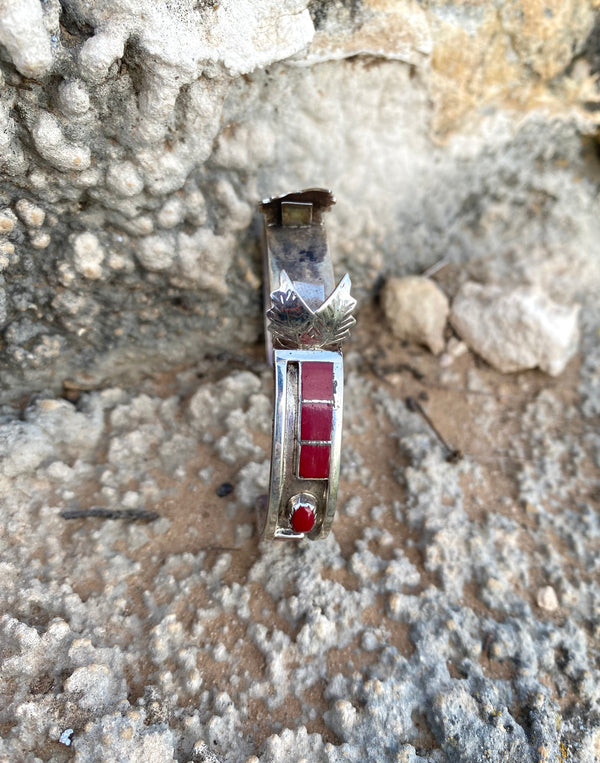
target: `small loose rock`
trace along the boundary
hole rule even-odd
[[[216,489],[216,493],[218,497],[224,497],[232,493],[234,489],[232,483],[224,482]]]
[[[382,306],[392,332],[395,337],[427,346],[437,356],[444,348],[444,339],[443,334],[449,310],[449,306],[447,298],[434,282],[424,277],[411,276],[402,278],[393,278],[388,280],[382,292]]]
[[[559,607],[559,602],[555,591],[552,586],[544,586],[538,590],[536,600],[538,607],[549,612],[555,612]]]
[[[70,746],[72,742],[72,738],[74,731],[71,727],[62,732],[60,736],[58,742],[64,745]]]

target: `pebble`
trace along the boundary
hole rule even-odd
[[[552,586],[544,586],[539,589],[537,593],[536,600],[538,607],[549,612],[555,612],[559,607],[559,602],[555,591]]]
[[[452,336],[448,341],[446,348],[440,359],[440,365],[443,367],[448,367],[458,358],[468,352],[468,348],[465,343]]]
[[[387,281],[382,292],[382,306],[393,335],[399,339],[413,342],[427,346],[436,355],[442,352],[445,346],[443,334],[449,310],[448,299],[435,283],[429,279],[417,275],[400,278],[392,278]]]
[[[72,742],[72,738],[74,731],[71,727],[62,732],[59,738],[58,742],[67,746],[70,746]]]
[[[498,285],[483,285],[468,280],[461,288],[453,301],[450,321],[457,332],[468,345],[491,365],[501,372],[509,373],[538,367],[553,377],[559,375],[577,351],[579,340],[578,316],[579,305],[566,306],[553,301],[537,287],[504,288]]]
[[[233,484],[226,482],[222,483],[216,490],[217,497],[224,497],[228,495],[233,492]]]

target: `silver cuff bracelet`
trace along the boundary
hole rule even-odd
[[[274,368],[274,414],[269,494],[259,507],[259,529],[264,539],[323,539],[329,532],[335,515],[340,467],[343,391],[343,361],[340,347],[355,322],[352,314],[357,302],[350,294],[350,279],[346,274],[335,288],[333,270],[322,216],[335,202],[331,192],[321,189],[309,189],[262,201],[259,208],[264,217],[266,345],[268,361]]]

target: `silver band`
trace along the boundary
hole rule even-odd
[[[275,393],[270,483],[269,494],[258,504],[260,529],[263,539],[322,539],[329,533],[335,513],[339,478],[343,395],[343,365],[340,347],[355,322],[352,315],[356,302],[350,295],[350,278],[346,275],[334,289],[333,271],[322,216],[334,202],[331,192],[321,189],[310,189],[263,201],[260,206],[264,219],[266,322],[267,356],[274,369]]]

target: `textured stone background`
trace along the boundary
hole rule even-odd
[[[348,268],[361,296],[369,297],[385,275],[417,271],[446,255],[454,261],[482,260],[494,268],[528,253],[554,286],[565,256],[572,265],[565,288],[576,291],[590,279],[579,268],[597,238],[595,137],[598,93],[595,83],[598,58],[595,2],[424,3],[408,2],[234,2],[101,2],[3,0],[0,24],[0,162],[0,325],[3,356],[0,390],[6,400],[14,390],[58,389],[65,378],[90,386],[199,357],[207,349],[239,346],[260,336],[260,258],[252,222],[257,198],[308,185],[332,187],[339,199],[330,232],[340,271]]]
[[[0,661],[0,761],[278,762],[364,760],[420,763],[504,761],[594,763],[600,759],[599,416],[600,166],[598,156],[600,2],[485,2],[297,1],[0,0]],[[334,534],[323,544],[257,546],[251,509],[268,476],[271,378],[261,359],[261,267],[254,205],[263,196],[314,185],[332,187],[339,202],[326,221],[339,274],[349,271],[363,305],[353,350],[347,354],[347,398],[341,510]],[[560,303],[581,303],[582,351],[557,380],[535,372],[502,377],[468,352],[449,366],[419,348],[387,340],[374,298],[387,276],[421,272],[445,257],[437,278],[450,300],[467,278],[503,288],[530,283]],[[61,510],[93,506],[156,510],[161,518],[147,525],[99,520],[65,522]],[[466,456],[455,464],[403,398],[418,394],[442,431]],[[229,497],[216,497],[224,481],[235,486]]]

